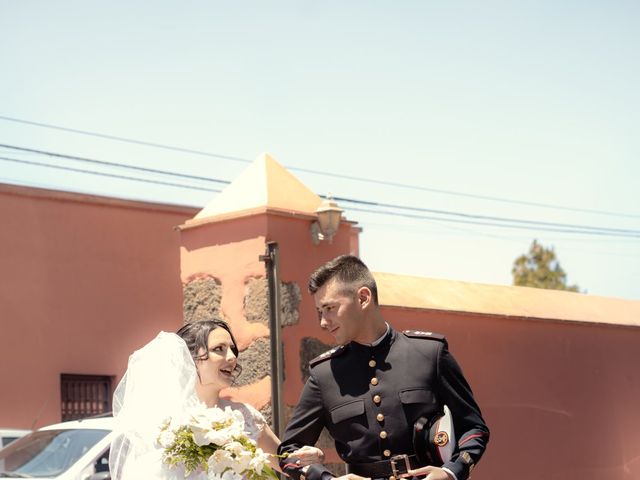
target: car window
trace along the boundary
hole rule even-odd
[[[110,449],[107,449],[96,461],[94,464],[95,473],[104,472],[109,472],[109,459]]]
[[[18,439],[20,437],[14,436],[5,436],[1,438],[0,444],[0,448],[4,446],[6,446],[12,442]]]
[[[110,432],[106,430],[88,429],[62,429],[60,430],[48,430],[38,431],[19,439],[0,451],[0,472],[6,472],[22,474],[37,477],[57,476],[68,469],[85,453]]]

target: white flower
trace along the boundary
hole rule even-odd
[[[274,473],[269,469],[264,471],[270,456],[256,446],[256,442],[250,439],[245,431],[245,421],[242,412],[228,407],[222,408],[208,408],[203,404],[198,404],[179,416],[163,422],[156,442],[164,449],[163,460],[170,465],[181,466],[198,470],[210,480],[243,480],[244,475],[256,473],[258,478],[267,478]],[[196,445],[205,449],[196,448]]]
[[[217,408],[200,408],[192,413],[190,422],[191,428],[194,434],[194,440],[200,446],[211,444],[222,446],[231,441],[236,437],[244,434],[244,418],[241,412],[233,410],[227,406],[224,410]]]
[[[227,470],[226,472],[222,473],[213,472],[212,470],[209,470],[207,474],[207,480],[244,480],[243,477],[237,474],[231,470]]]
[[[226,470],[232,468],[234,461],[232,453],[224,449],[218,449],[211,456],[208,461],[208,467],[210,472],[222,474]]]
[[[269,460],[269,456],[261,448],[257,448],[252,459],[251,460],[249,466],[250,469],[259,474],[262,472],[265,466]]]
[[[243,480],[243,476],[237,473],[232,470],[228,470],[222,474],[222,480]]]
[[[244,450],[235,455],[235,461],[232,467],[235,472],[241,474],[250,467],[250,463],[252,458],[252,453],[248,451]]]
[[[236,441],[230,441],[224,445],[224,449],[235,455],[237,455],[242,454],[245,450],[245,448],[240,442]]]
[[[193,426],[191,428],[193,434],[195,443],[200,446],[211,444],[222,446],[234,440],[234,438],[242,433],[237,431],[237,429],[225,428],[218,430]]]
[[[158,444],[163,448],[168,448],[174,443],[175,439],[175,434],[171,431],[168,429],[164,429],[160,434],[158,438]]]

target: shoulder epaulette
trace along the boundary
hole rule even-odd
[[[447,342],[446,338],[444,335],[437,333],[424,331],[412,330],[404,330],[403,332],[407,337],[414,338],[435,340],[443,342],[446,346]]]
[[[345,345],[341,345],[325,352],[320,355],[309,361],[309,366],[312,367],[324,361],[337,356],[341,354],[345,351]]]

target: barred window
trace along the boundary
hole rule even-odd
[[[111,412],[112,384],[112,378],[108,376],[67,374],[61,374],[61,415],[62,421],[74,420]]]

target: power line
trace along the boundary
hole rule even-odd
[[[487,201],[567,211],[628,218],[640,218],[640,215],[608,211],[556,205],[538,202],[534,202],[448,190],[369,178],[353,176],[290,166],[285,167],[290,170],[355,181],[415,190],[458,197],[478,199]],[[212,153],[193,149],[144,141],[107,134],[65,127],[0,115],[1,120],[84,135],[116,141],[173,151],[245,163],[250,163],[251,160],[239,157]]]
[[[352,199],[341,197],[332,197],[334,200],[349,203],[379,207],[391,208],[444,215],[483,220],[528,224],[532,225],[594,230],[599,230],[604,232],[621,233],[640,233],[640,231],[634,230],[604,227],[560,223],[529,220],[473,214],[442,210],[391,204]]]
[[[0,119],[3,120],[51,129],[73,133],[116,141],[144,146],[157,148],[196,155],[211,157],[227,160],[247,163],[251,163],[251,160],[233,156],[210,153],[193,149],[150,142],[94,132],[36,122],[9,117],[4,116],[0,116]]]
[[[627,214],[616,212],[555,205],[536,202],[523,201],[519,200],[453,191],[420,186],[354,176],[342,175],[337,175],[329,173],[294,167],[287,167],[289,169],[322,175],[336,177],[356,181],[396,187],[416,190],[461,197],[477,199],[517,205],[531,206],[535,207],[559,210],[619,217],[628,218],[640,218],[640,215],[631,214]]]
[[[9,158],[9,157],[0,156],[0,160],[17,163],[44,167],[49,168],[76,172],[81,173],[108,177],[135,181],[162,185],[169,186],[213,192],[221,192],[221,190],[182,184],[151,179],[146,179],[122,175],[103,172],[99,172],[71,167],[43,163],[29,160]]]
[[[447,218],[434,217],[423,215],[395,212],[375,210],[360,208],[355,207],[350,210],[368,213],[379,214],[416,219],[429,220],[441,222],[448,222],[475,225],[495,227],[547,231],[551,232],[596,235],[602,235],[618,237],[623,237],[640,238],[640,231],[630,231],[629,233],[617,232],[607,232],[596,230],[583,230],[568,228],[560,228],[539,226],[535,227],[523,225],[466,220]]]
[[[179,173],[149,168],[110,162],[65,154],[61,154],[52,152],[22,147],[3,144],[0,144],[0,148],[3,148],[20,151],[39,154],[54,157],[79,161],[100,165],[107,166],[117,167],[139,171],[147,173],[153,173],[178,177],[187,179],[208,181],[225,184],[229,184],[231,181],[199,176]]]
[[[539,230],[567,233],[580,233],[594,235],[608,235],[616,237],[640,237],[640,231],[634,230],[537,221],[500,217],[479,215],[450,211],[366,201],[341,197],[334,198],[344,202],[369,206],[389,208],[465,218],[463,220],[402,213],[383,210],[374,210],[358,208],[351,208],[355,211],[428,220],[477,225]],[[51,164],[29,160],[1,157],[0,160],[95,175],[99,175],[114,178],[213,192],[220,192],[220,190],[157,180],[108,173]],[[230,183],[227,181],[175,173],[161,170],[150,169],[62,154],[1,144],[0,147],[41,154],[55,157],[116,167],[192,179]]]

